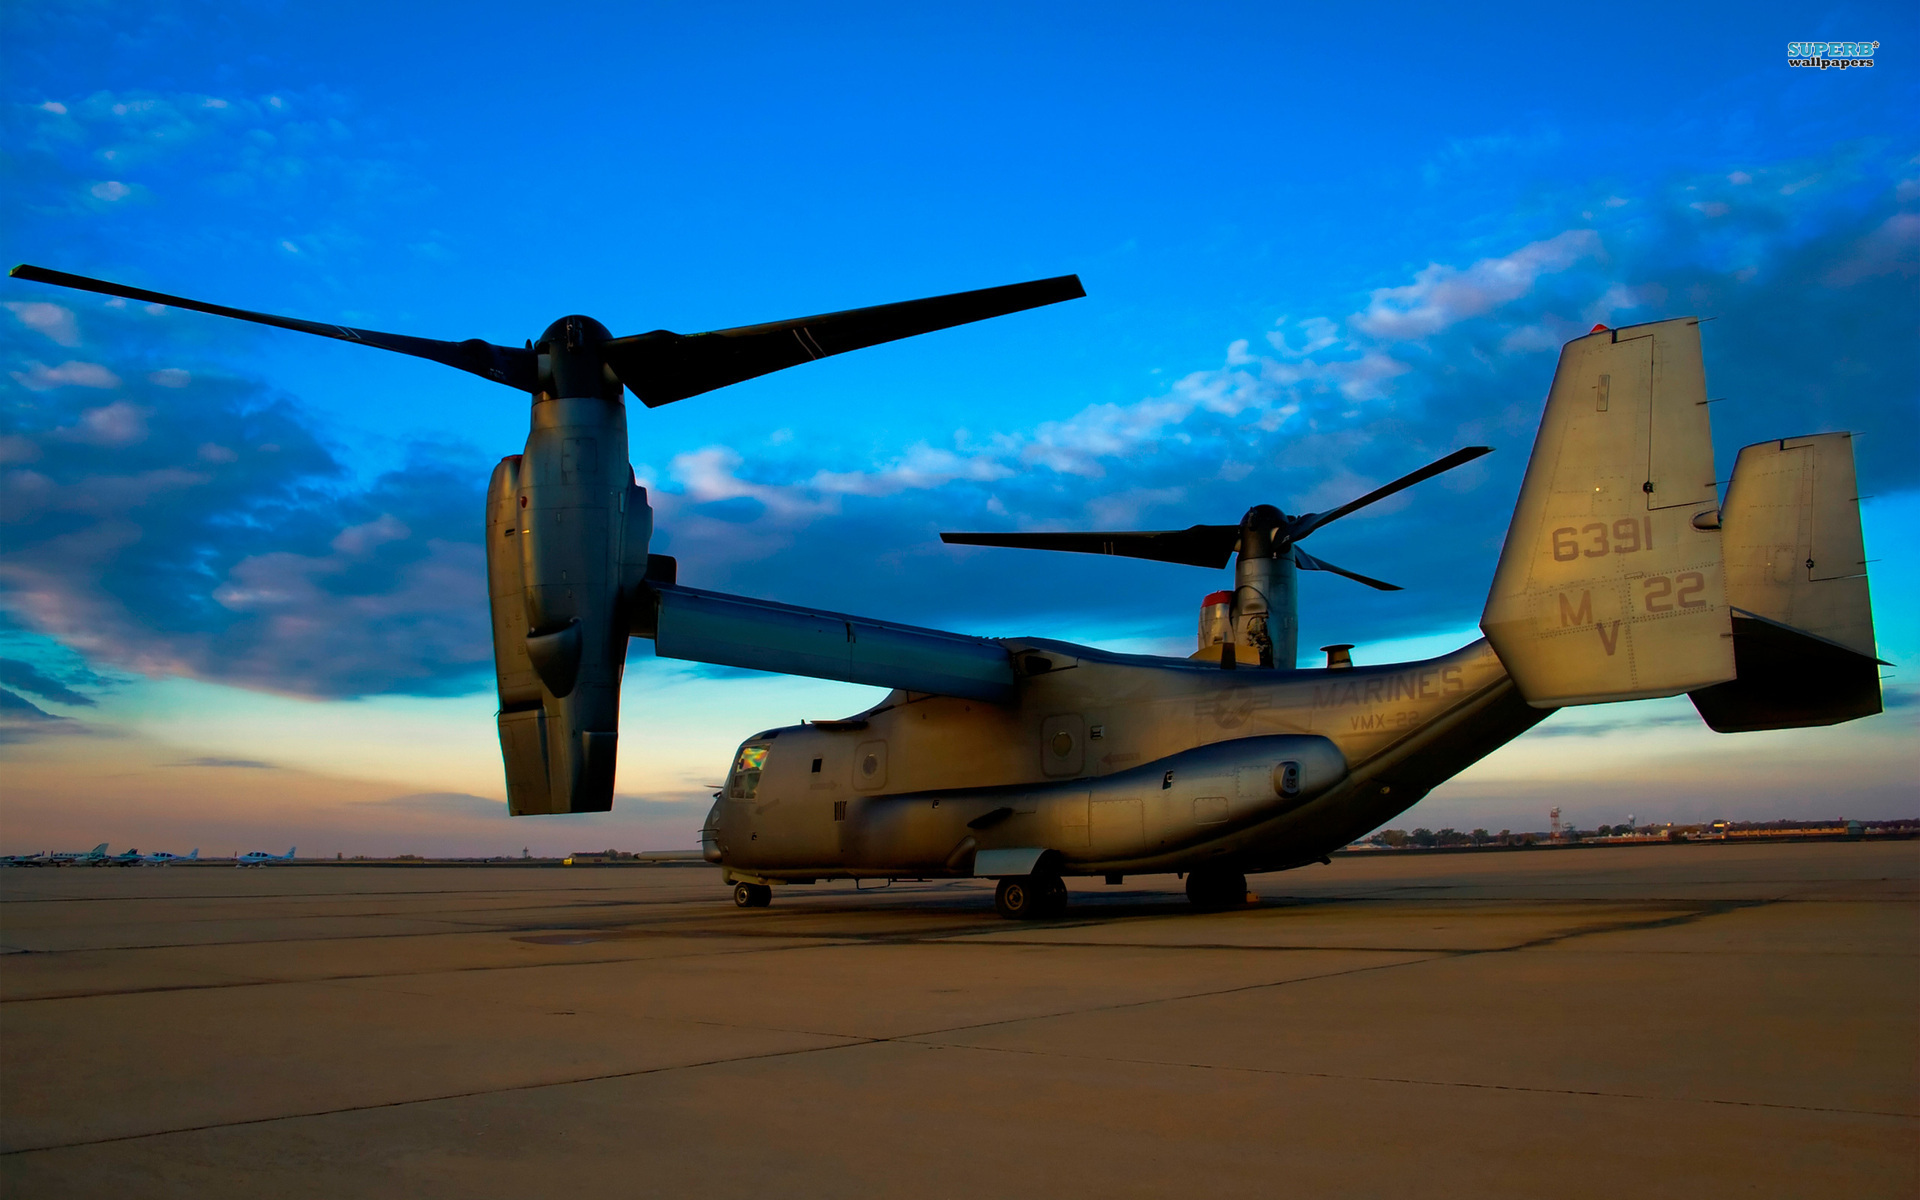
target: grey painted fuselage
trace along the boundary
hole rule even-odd
[[[1122,655],[1052,641],[1007,641],[1022,674],[1012,702],[995,704],[897,691],[859,718],[769,730],[744,742],[703,831],[704,852],[736,878],[769,881],[839,877],[966,876],[998,852],[1041,851],[1045,869],[1068,875],[1184,871],[1208,864],[1242,870],[1274,869],[1314,861],[1415,803],[1438,783],[1549,715],[1520,701],[1499,660],[1483,640],[1436,659],[1387,666],[1313,670],[1227,669],[1206,662]]]

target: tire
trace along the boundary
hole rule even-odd
[[[996,911],[1005,918],[1017,920],[1031,920],[1059,914],[1066,908],[1068,892],[1060,876],[1037,874],[1028,876],[1003,878],[996,887],[995,901]]]
[[[752,908],[761,908],[769,906],[771,898],[771,888],[766,885],[741,882],[736,884],[733,893],[736,906],[743,909]]]
[[[1208,911],[1216,911],[1244,906],[1247,890],[1245,876],[1241,872],[1215,868],[1203,868],[1189,873],[1187,880],[1187,892],[1190,902],[1197,908]]]
[[[1029,920],[1038,916],[1042,907],[1043,889],[1036,886],[1032,876],[1002,878],[996,887],[995,900],[996,911],[1004,918],[1015,920]]]
[[[1069,893],[1063,880],[1057,876],[1045,877],[1045,886],[1041,893],[1041,906],[1039,915],[1048,916],[1057,916],[1064,913],[1069,903]],[[1035,876],[1036,885],[1041,882],[1041,877]]]

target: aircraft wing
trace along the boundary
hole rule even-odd
[[[997,702],[1013,695],[1015,676],[1007,647],[992,640],[666,584],[652,584],[654,603],[636,614],[632,633],[654,639],[657,653],[663,657]]]

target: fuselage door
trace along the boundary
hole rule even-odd
[[[1090,806],[1091,853],[1096,857],[1126,857],[1139,854],[1145,849],[1144,804],[1142,798],[1101,796],[1092,800]]]
[[[1085,758],[1086,729],[1084,718],[1078,714],[1061,714],[1048,717],[1043,721],[1041,736],[1041,761],[1044,774],[1049,777],[1072,777],[1082,774]]]
[[[1054,798],[1050,804],[1056,816],[1058,829],[1056,836],[1061,849],[1082,849],[1088,845],[1089,811],[1090,792],[1074,791]]]
[[[1256,766],[1243,766],[1236,771],[1235,799],[1233,810],[1236,817],[1262,810],[1271,806],[1276,795],[1276,768],[1265,764]],[[1297,765],[1295,769],[1296,793],[1298,770]]]

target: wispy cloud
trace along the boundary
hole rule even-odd
[[[98,389],[116,389],[121,383],[119,377],[101,364],[69,360],[57,366],[49,366],[41,362],[29,360],[23,370],[9,372],[15,382],[32,391],[44,391],[71,386]]]
[[[84,737],[109,733],[104,727],[50,713],[15,692],[0,688],[0,746],[16,745],[35,742],[50,738]]]
[[[73,689],[59,680],[51,677],[32,664],[16,659],[0,658],[0,683],[13,688],[58,704],[81,707],[93,707],[97,703],[95,699]]]
[[[402,795],[374,803],[382,808],[403,810],[447,817],[473,817],[499,820],[506,825],[507,807],[503,802],[467,793],[437,792]]]
[[[265,761],[252,759],[211,756],[200,756],[165,765],[176,767],[231,769],[274,769],[274,764]]]
[[[45,336],[60,346],[72,348],[80,344],[78,323],[72,310],[58,304],[47,302],[24,302],[10,301],[4,305],[22,325]]]
[[[359,485],[295,407],[242,380],[200,374],[155,380],[131,370],[112,404],[84,406],[80,390],[36,392],[19,382],[0,421],[0,447],[14,466],[0,469],[6,536],[0,543],[0,606],[25,627],[57,639],[95,661],[150,675],[183,675],[290,693],[321,696],[466,688],[489,659],[483,562],[475,531],[486,465],[463,452],[417,445],[401,469]],[[106,339],[137,347],[147,335],[129,311],[100,309]]]
[[[1566,271],[1580,261],[1596,258],[1603,248],[1599,234],[1591,229],[1574,229],[1525,246],[1505,255],[1482,259],[1463,269],[1437,263],[1424,267],[1409,285],[1375,290],[1366,309],[1351,318],[1351,325],[1362,333],[1386,340],[1415,340],[1425,338],[1470,318],[1482,316],[1529,295],[1542,275]]]
[[[1592,738],[1677,726],[1689,727],[1701,724],[1697,717],[1685,715],[1661,715],[1638,717],[1630,715],[1609,719],[1570,719],[1550,720],[1534,728],[1528,736],[1532,738],[1554,738],[1569,737]]]

